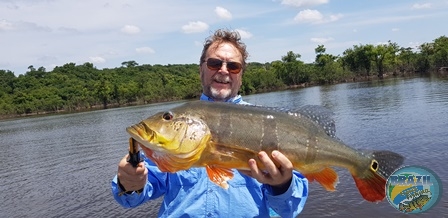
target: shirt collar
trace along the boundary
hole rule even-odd
[[[234,104],[239,104],[243,102],[242,100],[242,96],[241,95],[237,95],[237,96],[231,98],[225,101],[225,102],[236,103]],[[210,101],[214,101],[215,100],[207,96],[203,93],[202,94],[200,98],[200,100]]]

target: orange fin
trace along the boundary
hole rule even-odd
[[[161,152],[155,151],[154,151],[143,146],[141,146],[142,151],[144,152],[146,157],[148,157],[151,161],[155,163],[159,169],[163,172],[167,172],[174,173],[181,170],[185,170],[190,168],[195,161],[194,159],[189,159],[176,157],[176,156]]]
[[[228,185],[227,181],[233,178],[235,176],[234,175],[231,169],[221,168],[211,166],[207,165],[206,167],[206,171],[210,180],[214,183],[221,187],[225,189],[228,189],[229,185]]]
[[[384,199],[386,195],[385,188],[386,184],[386,180],[379,175],[375,173],[372,172],[372,176],[362,179],[352,175],[354,179],[356,185],[359,191],[365,200],[372,202],[378,202],[384,200]]]
[[[338,182],[339,182],[337,173],[331,168],[328,168],[328,167],[318,172],[316,172],[304,174],[305,177],[311,182],[315,180],[321,184],[327,191],[335,191],[335,188]]]
[[[372,151],[374,152],[365,153],[367,157],[371,158],[371,164],[369,165],[369,169],[362,172],[352,172],[353,177],[356,185],[359,191],[365,200],[372,202],[378,202],[384,200],[386,193],[385,191],[386,187],[386,179],[404,162],[404,157],[396,153],[389,151]]]

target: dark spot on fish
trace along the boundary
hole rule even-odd
[[[162,117],[163,119],[167,121],[174,119],[173,118],[173,113],[170,111],[166,112],[162,115]]]

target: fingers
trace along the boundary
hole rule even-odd
[[[137,167],[135,168],[129,163],[127,161],[128,154],[119,162],[118,166],[118,170],[117,175],[120,182],[126,190],[127,191],[131,191],[138,190],[142,188],[143,188],[146,183],[147,175],[148,171],[143,162],[139,163]]]
[[[249,166],[251,170],[251,173],[252,177],[259,181],[261,183],[268,184],[272,184],[274,179],[278,177],[279,171],[272,160],[270,158],[264,151],[260,151],[258,155],[260,162],[264,167],[264,169],[263,170],[258,167],[257,163],[254,159],[250,159],[249,162]]]
[[[271,177],[276,177],[280,174],[280,170],[277,167],[274,162],[269,156],[266,152],[262,151],[258,155],[261,162],[265,167],[266,168],[265,171],[263,171],[264,174],[268,173]]]
[[[276,150],[275,149],[272,153],[272,156],[275,161],[280,164],[279,169],[282,173],[284,172],[288,172],[293,170],[293,166],[290,160],[282,153]]]
[[[261,162],[260,166],[264,166],[263,170],[259,168],[255,160],[251,158],[248,163],[251,170],[249,174],[245,172],[244,174],[253,177],[261,183],[268,184],[273,186],[282,185],[291,181],[292,175],[293,166],[289,159],[279,151],[272,151],[272,160],[266,152],[262,151],[258,154],[260,164]]]

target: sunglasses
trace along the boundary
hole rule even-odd
[[[219,59],[214,58],[210,58],[206,60],[207,68],[213,71],[217,71],[217,70],[221,69],[224,62],[226,63],[226,67],[229,72],[230,73],[234,74],[238,74],[241,70],[242,68],[242,64],[237,62],[226,62]]]

